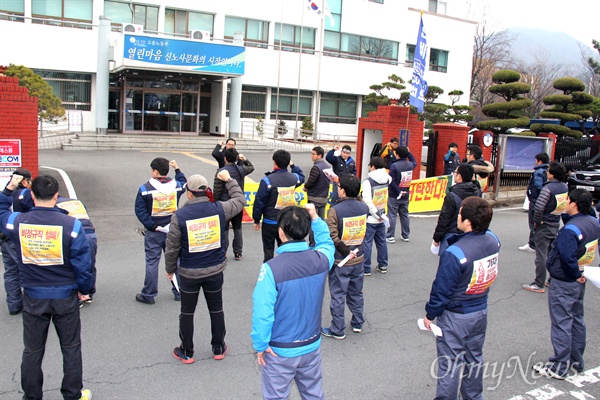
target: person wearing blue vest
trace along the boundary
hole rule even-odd
[[[348,145],[343,145],[341,149],[337,145],[326,154],[326,161],[331,164],[334,173],[340,178],[342,176],[347,174],[352,175],[356,175],[356,162],[351,156],[351,147]],[[338,200],[338,195],[337,190],[333,190],[332,196],[330,202],[333,206]]]
[[[388,216],[390,224],[386,236],[387,243],[395,243],[396,220],[399,215],[401,227],[401,239],[405,242],[409,242],[410,228],[410,222],[408,209],[409,205],[410,192],[410,186],[413,176],[413,170],[417,167],[417,162],[412,154],[406,146],[400,146],[397,150],[398,160],[391,165],[389,174],[392,178],[392,182],[389,187],[388,208]]]
[[[225,340],[225,324],[222,300],[223,272],[227,265],[223,244],[227,221],[242,210],[245,204],[245,196],[235,179],[230,176],[228,170],[221,170],[216,177],[223,181],[230,197],[228,201],[213,201],[207,179],[201,175],[192,175],[187,181],[187,202],[172,217],[166,244],[165,265],[167,276],[173,281],[175,272],[179,270],[179,277],[181,296],[181,309],[179,319],[179,334],[182,344],[173,350],[173,356],[186,364],[193,364],[194,344],[193,340],[194,328],[194,315],[200,291],[203,290],[210,316],[212,337],[211,342],[214,360],[223,360],[228,350]]]
[[[81,302],[80,306],[93,303],[93,296],[96,292],[96,280],[97,272],[96,268],[97,238],[95,228],[88,214],[87,209],[81,201],[77,199],[72,199],[59,196],[57,200],[57,207],[67,212],[69,216],[72,216],[80,221],[84,230],[90,249],[91,264],[92,286],[89,292],[89,299]]]
[[[452,174],[460,163],[460,157],[458,153],[458,146],[455,142],[451,142],[448,146],[448,150],[446,154],[445,154],[443,158],[444,162],[444,175],[448,175]]]
[[[458,228],[464,233],[449,237],[449,247],[440,257],[439,265],[432,287],[429,300],[425,306],[426,314],[423,325],[429,330],[435,318],[443,336],[436,338],[438,363],[436,399],[456,399],[460,388],[461,399],[482,399],[484,368],[482,351],[486,335],[488,310],[487,303],[489,288],[498,275],[498,258],[500,243],[495,234],[488,230],[493,214],[491,204],[479,197],[473,196],[463,199],[457,221]]]
[[[544,184],[535,204],[534,217],[534,236],[536,257],[535,258],[535,280],[530,284],[523,284],[522,288],[530,292],[541,293],[545,293],[544,284],[549,285],[546,282],[546,263],[549,249],[551,245],[556,238],[560,223],[560,215],[566,210],[568,195],[568,186],[564,183],[567,177],[566,170],[563,164],[553,161],[549,163],[548,173],[548,181]]]
[[[550,288],[548,298],[549,311],[551,322],[551,338],[554,354],[546,364],[539,363],[534,366],[534,370],[542,375],[564,380],[570,369],[579,374],[584,371],[584,361],[583,356],[586,344],[586,327],[584,319],[584,299],[586,278],[582,273],[582,269],[592,264],[597,249],[600,233],[600,226],[597,219],[589,215],[592,205],[592,195],[584,189],[576,189],[570,192],[566,209],[565,225],[558,233],[557,238],[552,244],[547,261],[547,268],[551,278]]]
[[[9,212],[12,198],[0,193],[0,228],[16,245],[23,290],[23,335],[24,347],[21,368],[21,384],[25,399],[41,399],[43,395],[43,376],[42,365],[50,322],[54,324],[59,340],[63,357],[63,376],[61,391],[63,398],[69,400],[92,397],[90,390],[83,390],[83,380],[81,342],[81,326],[78,302],[88,299],[92,284],[90,250],[81,222],[63,213],[56,205],[59,186],[57,180],[50,176],[39,176],[32,181],[33,206],[27,213]],[[6,189],[11,191],[15,189],[22,176],[14,175]]]
[[[364,280],[364,261],[363,244],[367,228],[367,217],[369,213],[369,207],[358,198],[361,186],[359,179],[352,175],[343,175],[337,188],[339,199],[338,203],[332,206],[328,213],[327,223],[336,249],[334,266],[329,274],[330,308],[332,319],[329,327],[324,327],[320,330],[323,336],[341,340],[345,338],[345,318],[344,314],[346,303],[352,315],[351,322],[353,332],[360,333],[364,322],[364,299],[362,291]]]
[[[438,248],[438,255],[442,254],[448,246],[448,238],[451,236],[460,232],[457,226],[457,219],[461,204],[465,198],[473,196],[481,197],[481,191],[473,180],[474,170],[470,164],[464,163],[460,163],[453,174],[454,185],[450,187],[444,199],[443,203],[433,237],[433,245]]]
[[[234,148],[229,148],[222,152],[226,162],[223,168],[218,170],[214,180],[213,189],[213,196],[215,201],[225,201],[230,198],[229,193],[224,188],[224,183],[217,177],[219,172],[223,170],[227,170],[232,178],[236,180],[243,193],[244,191],[244,181],[246,176],[252,173],[255,169],[251,162],[247,159]],[[234,257],[236,261],[241,260],[243,248],[243,233],[242,231],[243,209],[226,224],[226,230],[224,236],[224,251],[226,256],[229,245],[229,225],[231,224],[234,233],[233,246]]]
[[[178,207],[179,199],[185,190],[186,177],[179,169],[175,160],[170,161],[161,157],[152,160],[150,165],[152,177],[139,188],[135,202],[135,212],[138,219],[146,229],[144,239],[146,267],[144,284],[141,293],[136,294],[136,301],[151,305],[155,304],[155,298],[158,293],[158,270],[161,254],[165,248],[165,243],[171,217]],[[172,291],[176,301],[180,301],[180,294],[173,285]],[[175,169],[175,179],[168,177],[169,165]]]
[[[321,338],[320,331],[322,306],[327,275],[333,264],[335,249],[326,224],[317,214],[314,204],[307,204],[305,209],[295,206],[286,207],[278,215],[278,233],[283,244],[277,249],[278,257],[269,260],[262,265],[253,294],[252,334],[253,349],[257,352],[257,362],[262,368],[262,391],[264,399],[285,399],[289,397],[293,379],[303,399],[324,399],[322,384]],[[305,240],[311,228],[314,233],[315,248],[309,247]]]
[[[252,217],[254,221],[254,228],[256,231],[261,230],[264,257],[263,262],[270,260],[274,255],[275,241],[279,246],[282,242],[278,234],[277,221],[278,216],[281,210],[288,206],[296,204],[295,197],[295,188],[301,185],[304,181],[305,177],[301,168],[293,164],[290,153],[284,150],[278,150],[272,155],[274,170],[265,174],[266,176],[261,179],[255,198]],[[291,172],[287,171],[288,164],[291,168]],[[260,222],[262,217],[262,231]]]
[[[23,310],[22,290],[20,280],[16,245],[7,236],[0,232],[0,245],[4,267],[4,285],[6,293],[6,302],[10,315],[17,315]],[[12,196],[13,207],[13,211],[24,212],[34,206],[31,196],[31,187],[32,175],[30,171],[24,168],[19,168],[13,172],[13,175],[19,175],[23,177],[14,191],[9,190],[5,188],[3,193],[8,196]],[[24,202],[26,209],[21,208],[20,200]]]
[[[386,240],[386,226],[383,219],[388,199],[388,187],[392,180],[385,168],[385,163],[382,157],[373,157],[369,164],[369,168],[368,179],[364,180],[362,186],[362,197],[369,210],[365,237],[363,245],[364,255],[364,276],[371,276],[371,259],[373,243],[374,241],[377,249],[377,264],[376,269],[382,273],[386,273],[388,265],[388,252]]]
[[[527,197],[529,202],[528,213],[529,239],[527,244],[519,247],[520,251],[535,253],[534,228],[534,216],[535,204],[542,188],[544,183],[548,180],[547,175],[549,156],[545,153],[540,153],[535,156],[535,161],[534,172],[529,181],[527,191]]]
[[[315,207],[320,218],[325,219],[325,209],[328,201],[330,185],[330,181],[323,171],[331,168],[325,161],[323,157],[325,153],[323,148],[319,146],[312,148],[311,157],[314,164],[304,185],[304,189],[307,193],[309,203],[315,204]]]

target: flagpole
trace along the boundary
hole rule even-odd
[[[274,137],[276,140],[276,133],[278,128],[279,110],[280,85],[281,67],[281,55],[282,47],[281,49],[282,37],[283,13],[283,5],[285,0],[281,0],[280,17],[280,25],[279,46],[278,65],[277,88],[275,120],[275,126]]]
[[[304,5],[302,5],[301,23],[300,42],[300,49],[298,69],[297,92],[295,122],[295,129],[299,128],[298,127],[299,107],[300,96],[301,78],[302,55],[303,51],[303,45],[304,23],[304,13],[305,15]],[[294,140],[296,136],[294,133]],[[305,3],[300,3],[303,4]]]
[[[314,126],[314,131],[318,133],[318,127],[320,116],[320,87],[321,65],[324,48],[324,24],[325,16],[324,14],[322,19],[321,17],[320,28],[319,42],[318,61],[317,82],[316,97],[316,114]],[[324,10],[325,4],[325,0],[322,0],[322,10]]]

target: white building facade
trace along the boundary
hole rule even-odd
[[[241,120],[253,124],[261,116],[267,125],[283,120],[290,128],[300,128],[304,118],[310,117],[317,131],[351,139],[356,137],[358,118],[368,112],[362,98],[370,92],[369,86],[385,81],[393,73],[408,81],[412,74],[412,63],[421,9],[429,48],[428,65],[425,77],[429,85],[439,86],[447,92],[458,89],[464,92],[461,103],[468,104],[475,23],[464,19],[468,2],[461,0],[328,0],[326,7],[323,0],[222,0],[216,1],[164,0],[0,0],[0,66],[23,65],[34,70],[50,83],[66,109],[82,109],[84,131],[96,131],[95,105],[100,15],[111,19],[109,72],[108,133],[196,135],[204,133],[228,134],[229,83],[231,78],[242,77]],[[163,43],[189,49],[188,54],[230,52],[235,32],[243,33],[245,47],[235,53],[237,68],[195,68],[179,64],[134,62],[126,44],[136,40],[160,47]],[[447,97],[441,95],[440,102],[450,102]],[[132,32],[122,32],[124,25]]]

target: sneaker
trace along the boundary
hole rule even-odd
[[[234,256],[236,261],[240,261],[242,258],[242,254],[240,253],[234,253]]]
[[[22,312],[22,309],[18,309],[20,310],[9,311],[9,314],[12,315],[17,315]]]
[[[383,274],[385,274],[387,271],[387,266],[381,265],[377,265],[375,268],[377,271]]]
[[[91,293],[89,296],[89,299],[85,300],[84,299],[84,303],[88,304],[92,304],[93,302],[93,298]]]
[[[386,242],[389,243],[395,243],[395,238],[393,237],[389,237],[391,238],[386,238]]]
[[[550,286],[550,280],[548,279],[544,284],[544,286],[549,288]]]
[[[401,237],[401,240],[404,242],[408,242],[411,240],[407,237]]]
[[[79,308],[82,308],[84,306],[85,302],[83,301],[79,301]]]
[[[332,333],[329,328],[322,327],[321,330],[321,334],[326,337],[334,338],[339,340],[343,340],[346,336],[345,334],[341,334],[341,335]]]
[[[360,325],[353,325],[352,328],[353,332],[356,333],[361,333],[362,331],[362,324],[358,324]]]
[[[178,291],[178,293],[174,293],[174,300],[177,302],[181,301],[181,295]]]
[[[521,251],[531,253],[535,253],[535,249],[531,248],[528,243],[527,245],[521,246],[518,249]]]
[[[191,364],[195,362],[195,361],[192,357],[186,356],[180,346],[173,349],[173,356],[178,359],[182,361],[185,364]]]
[[[538,286],[534,283],[530,283],[532,284],[526,284],[522,285],[522,288],[528,291],[539,293],[544,293],[545,291],[545,289]]]
[[[141,294],[141,293],[137,293],[135,298],[138,302],[147,304],[151,305],[155,304],[155,301],[153,297],[147,297]]]
[[[533,370],[540,375],[560,380],[564,380],[567,376],[560,375],[557,373],[551,370],[549,367],[542,364],[537,364],[533,366]]]
[[[80,400],[91,400],[92,398],[92,392],[88,389],[85,389],[81,390],[81,395]]]
[[[371,270],[365,270],[364,272],[364,276],[371,276]]]
[[[222,350],[221,351],[219,354],[215,353],[215,349],[217,348],[213,348],[214,356],[212,357],[216,360],[223,360],[225,357],[228,351],[228,347],[225,343],[223,347],[223,348],[218,350]]]

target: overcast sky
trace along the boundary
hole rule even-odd
[[[552,31],[560,31],[566,33],[591,47],[593,38],[600,41],[600,0],[465,0],[471,3],[471,10],[474,16],[485,6],[487,11],[488,19],[493,19],[499,28],[522,27],[537,28]]]

